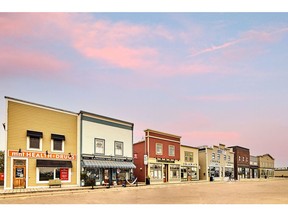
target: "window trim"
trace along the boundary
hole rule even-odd
[[[168,155],[171,156],[175,156],[175,146],[173,145],[168,145]],[[171,155],[170,152],[170,148],[173,147],[174,151],[174,155]]]
[[[120,141],[114,141],[114,155],[117,156],[123,156],[124,154],[124,142]],[[122,154],[116,154],[116,143],[120,143],[122,147]]]
[[[193,162],[194,161],[194,157],[193,152],[189,151],[184,151],[184,161],[187,162]],[[188,159],[187,161],[186,159],[186,153],[190,154],[189,155],[188,157],[187,155]],[[192,155],[192,160],[189,160],[190,156],[191,153]]]
[[[163,144],[159,143],[156,143],[155,146],[156,149],[155,150],[156,155],[163,155]],[[161,146],[161,153],[158,153],[157,150],[157,145]]]
[[[94,154],[101,155],[105,155],[105,139],[98,138],[94,138]],[[100,140],[104,142],[103,153],[97,153],[96,150],[96,140]]]

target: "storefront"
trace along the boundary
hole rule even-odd
[[[101,185],[109,183],[111,185],[121,185],[127,181],[128,180],[133,179],[133,169],[135,169],[136,168],[132,161],[117,160],[103,160],[87,159],[82,160],[81,184],[81,186],[90,185],[91,183],[91,179],[95,180],[95,185]]]
[[[189,165],[182,165],[181,168],[181,181],[189,181],[198,180],[197,173],[198,168],[197,166]]]

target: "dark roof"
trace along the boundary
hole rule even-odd
[[[235,148],[238,149],[236,148],[243,149],[250,151],[250,149],[240,146],[231,146],[227,148],[233,148],[233,149]]]

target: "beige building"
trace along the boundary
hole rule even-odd
[[[8,97],[6,97],[7,116],[5,124],[6,135],[5,164],[5,180],[4,189],[19,188],[27,188],[48,186],[49,179],[60,179],[63,186],[80,185],[80,176],[77,177],[78,170],[77,165],[77,113],[67,111],[29,102]]]
[[[199,163],[200,167],[199,174],[199,179],[202,180],[211,180],[209,181],[216,180],[227,180],[230,178],[234,178],[234,153],[232,149],[228,148],[223,144],[219,144],[219,146],[214,145],[213,147],[204,146],[200,147],[199,148]]]
[[[284,167],[280,168],[275,168],[274,173],[274,177],[283,177],[287,178],[288,176],[288,167]]]
[[[199,162],[198,153],[199,149],[198,148],[184,145],[181,145],[180,148],[180,154],[181,174],[181,181],[192,181],[199,180]]]
[[[258,156],[258,162],[259,170],[258,172],[259,178],[265,178],[274,177],[274,164],[275,160],[272,156],[268,154],[265,154],[261,156]]]

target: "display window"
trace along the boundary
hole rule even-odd
[[[162,179],[162,164],[151,163],[150,166],[150,178],[153,179],[158,180]]]
[[[70,172],[71,174],[70,168],[63,168],[45,167],[41,167],[37,168],[37,183],[46,183],[51,179],[60,179],[61,181],[65,181],[70,182],[71,178],[70,177]]]
[[[178,165],[170,165],[170,178],[179,178],[180,174],[180,166]]]

